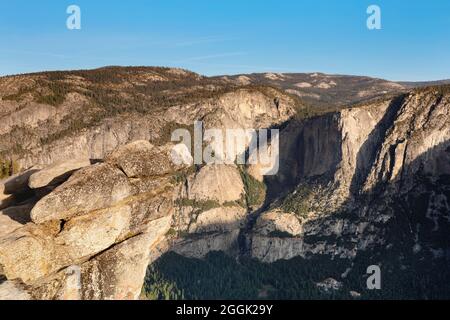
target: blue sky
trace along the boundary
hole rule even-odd
[[[84,69],[110,65],[152,65],[182,67],[207,75],[265,72],[317,72],[366,75],[394,80],[432,80],[450,78],[450,0],[347,0],[343,1],[329,0],[165,0],[43,0],[39,1],[19,0],[0,0],[0,75],[47,70]],[[366,9],[372,3],[381,7],[382,29],[369,31],[366,26]],[[66,25],[66,8],[72,4],[79,5],[82,15],[81,30],[67,30]]]

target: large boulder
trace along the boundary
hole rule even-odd
[[[169,217],[173,212],[168,199],[168,195],[161,194],[147,199],[136,199],[117,206],[102,210],[95,211],[94,213],[73,218],[65,224],[63,228],[55,238],[55,243],[60,246],[64,247],[73,262],[81,258],[91,256],[127,239],[131,236],[145,232],[154,221],[163,217]]]
[[[52,220],[62,220],[69,219],[77,215],[82,215],[94,210],[103,209],[114,205],[133,194],[133,189],[126,175],[120,169],[110,164],[104,163],[92,166],[78,171],[66,182],[38,202],[31,212],[31,218],[36,223],[41,223]]]
[[[90,166],[91,162],[89,158],[83,158],[79,159],[69,159],[64,161],[60,161],[53,164],[37,172],[32,174],[29,178],[28,184],[30,188],[35,189],[44,187],[48,185],[57,184],[66,179],[75,171],[84,167]]]

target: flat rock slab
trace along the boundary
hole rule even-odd
[[[67,179],[73,172],[77,170],[91,165],[90,159],[86,158],[81,158],[79,159],[75,159],[64,161],[57,162],[45,168],[38,172],[32,174],[29,178],[28,186],[33,189],[41,188],[50,185],[57,184]]]

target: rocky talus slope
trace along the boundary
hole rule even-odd
[[[405,270],[419,266],[433,270],[435,261],[448,261],[450,249],[448,230],[450,223],[450,92],[448,86],[425,88],[308,118],[297,117],[298,100],[275,88],[226,87],[227,79],[204,82],[199,76],[180,70],[167,69],[150,71],[146,69],[139,73],[119,71],[120,81],[108,80],[108,89],[102,99],[122,93],[122,112],[104,113],[100,101],[85,93],[101,86],[105,79],[83,72],[68,78],[59,74],[40,92],[34,81],[49,81],[48,78],[2,79],[2,85],[19,92],[17,96],[2,98],[4,123],[2,146],[20,166],[19,173],[0,182],[0,299],[135,299],[139,297],[148,264],[170,249],[184,256],[202,258],[210,251],[223,251],[234,256],[248,256],[267,263],[299,256],[305,258],[322,256],[347,263],[350,270],[375,264]],[[170,132],[179,127],[190,129],[194,120],[203,120],[205,128],[280,128],[280,169],[276,175],[262,177],[258,165],[174,165]],[[59,96],[44,91],[52,89],[51,83],[70,81],[64,100],[54,108],[71,116],[58,124],[71,129],[60,133],[56,123],[57,115],[45,112],[44,118],[18,123],[27,117],[16,115],[36,106],[34,100],[52,101]],[[144,90],[141,97],[148,102],[161,92],[173,94],[179,98],[157,109],[156,105],[135,113],[127,89]],[[64,105],[73,94],[83,95],[74,98],[78,103],[86,98],[94,118],[72,122],[77,112]],[[191,159],[186,147],[177,146],[175,156],[184,159]],[[33,137],[28,139],[25,131],[32,127]],[[26,141],[20,151],[12,145]],[[154,90],[155,81],[165,82],[161,86]]]

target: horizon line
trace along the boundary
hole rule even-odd
[[[386,78],[364,74],[340,73],[329,73],[322,71],[302,71],[304,72],[294,71],[283,72],[277,71],[254,71],[246,73],[215,74],[203,74],[195,71],[195,70],[182,67],[167,66],[161,65],[103,65],[99,67],[71,69],[56,69],[52,70],[50,69],[11,74],[2,74],[0,71],[0,78],[31,75],[48,72],[64,72],[87,71],[91,71],[109,68],[160,68],[179,69],[195,73],[201,76],[209,78],[230,76],[231,77],[244,75],[261,74],[267,74],[271,73],[276,74],[283,74],[287,75],[292,74],[321,74],[329,76],[356,77],[364,77],[378,80],[382,80],[397,83],[410,83],[433,82],[439,82],[450,81],[450,77],[446,78],[427,80],[393,80]]]

